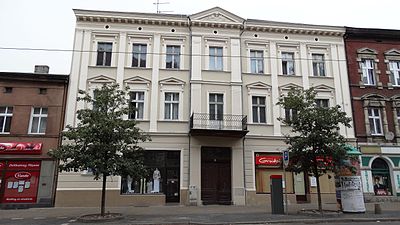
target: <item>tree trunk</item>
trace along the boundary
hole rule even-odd
[[[322,203],[321,196],[320,183],[319,178],[320,178],[318,170],[318,166],[316,165],[315,164],[314,171],[314,175],[316,178],[317,185],[317,189],[318,205],[318,210],[320,211],[321,215],[323,214]]]
[[[103,173],[102,191],[101,204],[101,216],[104,217],[105,213],[105,206],[106,190],[106,184],[107,174],[105,173]]]

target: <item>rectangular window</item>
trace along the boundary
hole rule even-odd
[[[294,59],[294,53],[287,52],[283,52],[282,55],[282,71],[283,75],[293,75],[295,74]]]
[[[312,54],[313,73],[314,76],[326,76],[325,71],[325,62],[324,55],[322,54]]]
[[[251,68],[251,73],[264,73],[264,66],[263,51],[250,50],[250,54]]]
[[[100,42],[98,43],[97,54],[97,61],[96,65],[99,66],[111,66],[112,48],[112,43],[104,42]]]
[[[318,107],[328,108],[329,106],[329,99],[316,99],[315,102]]]
[[[393,85],[400,86],[400,61],[390,61],[389,64],[391,76],[393,83]]]
[[[382,121],[381,117],[380,110],[379,108],[368,108],[368,115],[370,126],[370,131],[372,135],[381,135],[383,134],[382,129]]]
[[[285,120],[290,121],[297,116],[297,110],[288,108],[285,108]]]
[[[48,108],[40,107],[36,107],[32,109],[31,119],[30,128],[30,132],[28,133],[35,134],[45,134],[47,123],[48,112]]]
[[[146,66],[146,65],[147,45],[143,44],[133,44],[132,61],[132,67],[141,67],[145,68]]]
[[[266,98],[264,97],[253,96],[252,99],[252,110],[253,122],[256,123],[266,123]]]
[[[165,93],[165,102],[164,115],[164,119],[171,120],[178,120],[179,116],[179,93]]]
[[[130,102],[129,109],[130,107],[129,119],[143,119],[144,117],[144,92],[130,92]]]
[[[209,94],[209,108],[210,120],[222,120],[223,118],[223,104],[224,106],[223,99],[223,94]]]
[[[140,177],[133,175],[123,176],[121,182],[121,195],[142,194],[151,194],[160,193],[164,194],[167,202],[179,202],[180,196],[180,151],[158,151],[146,150],[143,154],[144,159],[143,163],[148,172],[144,175]]]
[[[8,133],[10,132],[11,124],[13,113],[13,107],[5,106],[1,106],[0,109],[0,133]]]
[[[166,59],[166,68],[170,68],[179,69],[180,67],[180,46],[175,46],[169,45],[167,46]]]
[[[376,83],[374,69],[374,60],[368,59],[363,59],[361,63],[362,75],[362,79],[364,84],[367,85],[375,85]]]
[[[223,48],[221,47],[209,47],[209,69],[212,70],[223,70]]]

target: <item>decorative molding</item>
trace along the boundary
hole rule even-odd
[[[384,55],[387,56],[396,56],[400,57],[400,50],[396,49],[391,49],[389,50],[384,52]]]
[[[376,55],[379,53],[375,50],[370,48],[365,47],[365,48],[358,49],[357,52],[359,54],[369,54]]]
[[[99,75],[88,79],[87,81],[89,85],[90,85],[94,83],[106,84],[107,83],[115,83],[116,81],[115,79],[104,75]]]

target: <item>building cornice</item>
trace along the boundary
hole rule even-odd
[[[345,33],[345,28],[343,27],[316,25],[270,21],[262,20],[248,19],[241,22],[227,21],[219,21],[201,20],[193,17],[193,15],[167,14],[124,12],[102,11],[98,11],[74,9],[77,22],[100,23],[140,24],[147,25],[165,26],[186,27],[222,28],[227,29],[236,29],[248,31],[267,32],[275,33],[296,34],[328,36],[343,36]]]

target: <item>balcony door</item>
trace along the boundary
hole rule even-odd
[[[224,107],[223,94],[218,94],[212,93],[210,94],[209,95],[209,117],[210,115],[209,125],[211,129],[216,129],[221,130],[223,127],[223,109]]]

